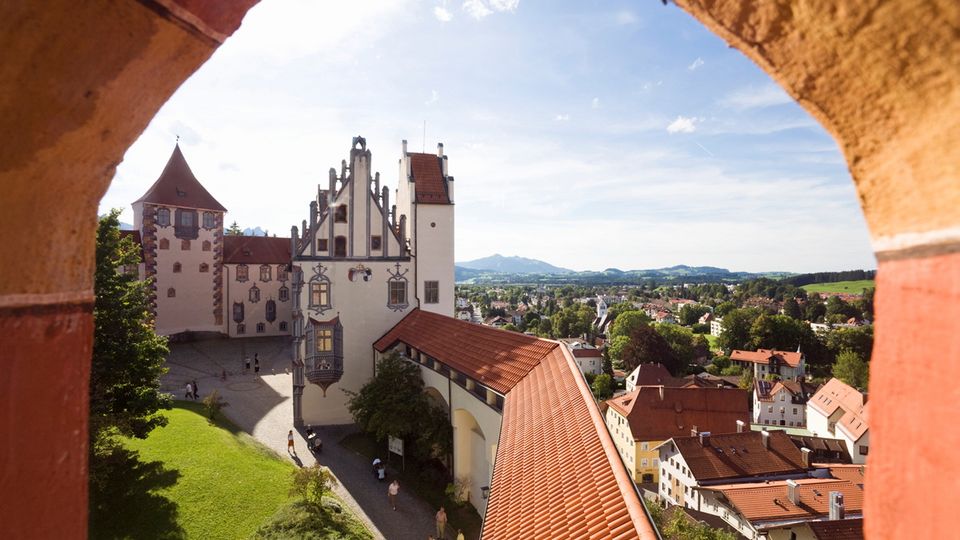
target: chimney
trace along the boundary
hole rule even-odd
[[[762,441],[764,448],[769,450],[770,444],[769,442],[770,434],[768,431],[764,430],[761,434]]]
[[[788,493],[788,497],[791,503],[795,505],[799,505],[800,501],[800,496],[798,488],[799,486],[797,482],[792,479],[788,479],[786,482]]]
[[[405,157],[407,156],[407,140],[402,140],[402,156]]]
[[[829,492],[829,520],[841,520],[845,519],[844,497],[842,492],[834,491]]]
[[[665,398],[665,390],[663,385],[659,386],[659,397],[662,402]]]
[[[326,190],[320,190],[318,194],[318,200],[319,204],[318,211],[318,215],[322,215],[326,211],[328,207],[328,198]]]
[[[318,206],[316,201],[311,201],[310,206],[310,225],[311,231],[316,231],[317,227],[318,210]],[[311,240],[311,244],[310,255],[312,256],[316,255],[316,243]]]
[[[810,468],[811,464],[810,463],[811,449],[805,447],[801,449],[802,461],[804,468]]]
[[[703,447],[709,446],[710,440],[711,432],[707,431],[708,432],[701,432],[699,435],[701,446],[705,446]]]
[[[295,257],[299,254],[297,253],[298,247],[298,230],[295,225],[291,227],[291,257]]]
[[[438,157],[443,158],[444,156],[443,147],[443,143],[438,143],[437,149],[438,147],[437,155]]]
[[[741,420],[737,420],[736,422],[737,428],[737,433],[743,433],[744,431],[745,426],[745,422]]]

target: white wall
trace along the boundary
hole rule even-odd
[[[784,423],[783,426],[790,427],[805,427],[805,404],[796,404],[792,402],[792,394],[782,387],[773,397],[773,401],[760,401],[755,388],[753,393],[754,399],[753,422],[766,425],[780,425],[781,419]],[[783,408],[783,414],[780,413]]]

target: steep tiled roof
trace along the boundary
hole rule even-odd
[[[452,368],[471,377],[501,394],[507,393],[522,379],[548,354],[555,348],[562,346],[558,343],[529,336],[523,334],[469,323],[416,308],[373,345],[376,350],[384,352],[398,342],[402,342],[432,357],[439,359]]]
[[[591,348],[581,348],[577,349],[573,349],[572,352],[575,358],[598,358],[602,357],[602,353],[599,349]]]
[[[482,535],[487,540],[530,538],[621,539],[634,538],[655,539],[655,534],[647,520],[638,495],[622,464],[588,388],[564,346],[551,350],[506,397],[500,439]]]
[[[644,363],[639,365],[628,375],[628,379],[636,386],[652,386],[661,385],[675,387],[681,387],[686,385],[685,381],[673,378],[667,369],[662,364]]]
[[[730,359],[732,360],[764,364],[768,364],[773,356],[780,362],[791,367],[798,367],[802,357],[801,353],[793,352],[780,351],[769,349],[759,349],[756,351],[749,351],[733,350],[730,355]]]
[[[827,417],[831,416],[838,408],[842,407],[844,411],[857,410],[863,407],[864,403],[863,395],[860,392],[836,378],[833,378],[822,386],[811,399],[809,403],[813,408],[822,414]]]
[[[847,411],[836,424],[837,428],[841,429],[851,440],[856,441],[860,439],[866,432],[869,428],[868,417],[868,409],[869,405],[865,404],[860,408]]]
[[[226,209],[200,184],[189,167],[178,145],[176,145],[170,158],[159,178],[137,202],[143,202],[164,205],[220,211],[225,213]]]
[[[223,237],[224,245],[223,263],[228,264],[279,264],[291,262],[290,247],[291,242],[289,238],[257,236],[241,236],[227,235]]]
[[[411,164],[411,174],[415,183],[416,203],[439,204],[451,204],[443,175],[441,158],[435,154],[415,153],[408,153]]]
[[[809,448],[813,453],[813,458],[821,460],[832,459],[839,463],[851,463],[851,459],[847,450],[846,444],[842,440],[836,439],[802,435],[789,435],[798,448]]]
[[[864,540],[863,525],[863,518],[855,519],[812,521],[807,523],[811,530],[814,536],[818,540]]]
[[[767,475],[799,473],[805,471],[802,454],[784,431],[769,431],[769,449],[763,445],[762,432],[750,431],[751,432],[721,434],[710,436],[706,446],[702,444],[699,437],[681,437],[672,439],[695,478],[699,482]]]
[[[674,388],[658,386],[641,386],[631,392],[607,401],[608,405],[627,419],[635,441],[653,441],[664,440],[674,437],[687,437],[695,427],[698,431],[722,432],[735,432],[738,419],[749,425],[749,396],[746,390],[718,388]]]
[[[845,480],[827,479],[798,479],[799,504],[793,504],[788,497],[788,487],[786,481],[775,481],[771,482],[714,486],[705,489],[722,493],[738,512],[752,522],[772,520],[816,518],[829,515],[829,493],[834,490],[843,493],[845,511],[849,514],[862,513],[863,501],[863,489]]]

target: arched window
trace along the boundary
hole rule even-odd
[[[252,303],[256,303],[260,301],[260,289],[254,284],[249,291],[249,301]]]
[[[335,212],[335,223],[347,223],[347,206],[344,204],[340,204],[342,205],[337,206]]]
[[[165,238],[161,238],[159,241],[159,249],[162,250],[168,250],[169,248],[169,240]]]
[[[211,241],[205,240],[202,243],[202,251],[211,251],[212,247]]]
[[[272,322],[276,320],[276,302],[273,300],[267,300],[265,308],[265,318],[268,322]]]
[[[287,265],[283,264],[278,265],[276,270],[277,280],[283,282],[287,281],[288,277]]]
[[[171,287],[167,289],[167,297],[172,298],[172,297],[176,297],[176,293],[175,288]]]
[[[279,300],[284,302],[289,300],[289,290],[286,286],[282,286],[279,290]]]
[[[233,318],[234,322],[241,323],[244,319],[244,304],[241,302],[233,302]]]
[[[175,273],[179,273],[182,271],[182,267],[181,263],[177,262],[176,261],[173,265],[173,272]]]
[[[157,212],[156,222],[158,226],[166,227],[170,225],[170,210],[167,208],[160,208]]]
[[[209,272],[209,265],[206,263],[201,263],[199,266],[199,270],[201,273],[205,273]]]
[[[238,324],[237,325],[237,329],[236,334],[241,335],[245,334],[245,324],[241,323],[240,323]]]
[[[347,240],[345,236],[335,236],[335,240],[334,257],[347,257]]]
[[[213,229],[216,224],[215,214],[212,212],[203,212],[203,227],[207,229]]]
[[[240,282],[244,282],[248,280],[248,265],[242,264],[237,266],[236,271],[236,281]]]
[[[260,265],[260,281],[267,282],[271,281],[272,269],[271,265],[266,264]]]

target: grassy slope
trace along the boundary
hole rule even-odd
[[[845,281],[829,283],[821,283],[805,285],[801,287],[810,293],[814,292],[821,293],[829,292],[836,293],[861,294],[865,288],[875,287],[874,280],[858,280],[856,281]]]
[[[169,419],[169,425],[154,431],[148,439],[123,441],[128,448],[139,451],[141,461],[161,461],[165,467],[179,471],[180,476],[175,484],[162,489],[160,493],[177,504],[177,521],[188,538],[246,538],[289,500],[290,475],[294,465],[282,461],[271,451],[227,421],[222,421],[213,426],[204,418],[199,404],[178,402],[174,409],[164,413]]]

